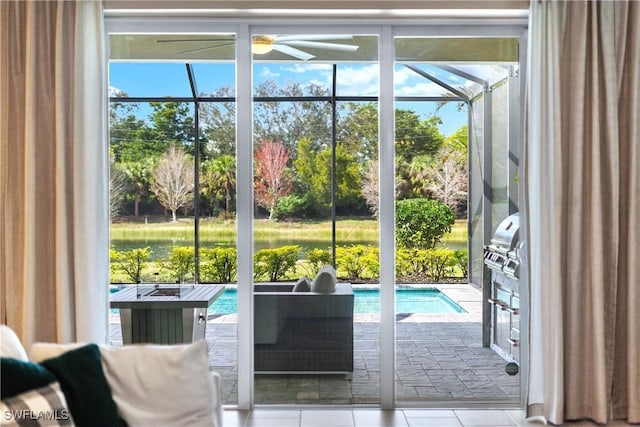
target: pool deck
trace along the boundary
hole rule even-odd
[[[504,370],[506,361],[491,350],[481,346],[482,322],[482,294],[476,287],[464,284],[428,285],[437,288],[467,311],[466,313],[434,314],[398,313],[396,325],[396,399],[404,404],[431,402],[494,402],[498,404],[516,403],[519,397],[519,376],[507,376]],[[378,404],[380,375],[379,344],[379,314],[355,314],[354,319],[354,372],[352,381],[347,381],[344,375],[257,375],[255,383],[255,404],[298,404],[302,405],[353,404]],[[237,403],[237,315],[229,314],[210,319],[207,324],[206,338],[209,344],[210,367],[222,375],[224,403],[233,405]],[[118,315],[111,315],[111,340],[114,345],[122,344]]]

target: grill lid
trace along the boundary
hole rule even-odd
[[[504,251],[510,251],[515,248],[519,240],[519,214],[517,211],[502,221],[497,228],[493,238],[491,240],[491,244],[496,246]]]

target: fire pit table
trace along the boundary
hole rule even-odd
[[[226,287],[215,285],[193,285],[183,286],[138,285],[128,286],[111,295],[110,308],[119,309],[121,325],[123,344],[142,343],[173,344],[188,343],[205,338],[208,307],[213,304],[224,291]]]

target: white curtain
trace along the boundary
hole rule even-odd
[[[527,416],[538,416],[557,424],[569,420],[585,418],[604,423],[612,419],[626,419],[630,422],[640,422],[640,227],[640,127],[640,2],[628,1],[532,1],[530,13],[526,132],[524,156],[531,306],[530,329],[530,371]]]
[[[14,328],[26,346],[35,341],[85,341],[106,342],[108,334],[108,162],[106,145],[106,75],[103,68],[104,52],[102,4],[97,1],[2,1],[0,5],[0,83],[2,88],[0,102],[0,171],[3,215],[1,220],[0,285],[1,322]]]

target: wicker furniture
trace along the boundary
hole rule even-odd
[[[333,293],[293,292],[294,283],[280,284],[255,284],[254,301],[255,305],[254,342],[255,347],[254,364],[256,373],[345,373],[350,377],[353,371],[353,318],[354,296],[351,284],[338,282]]]

